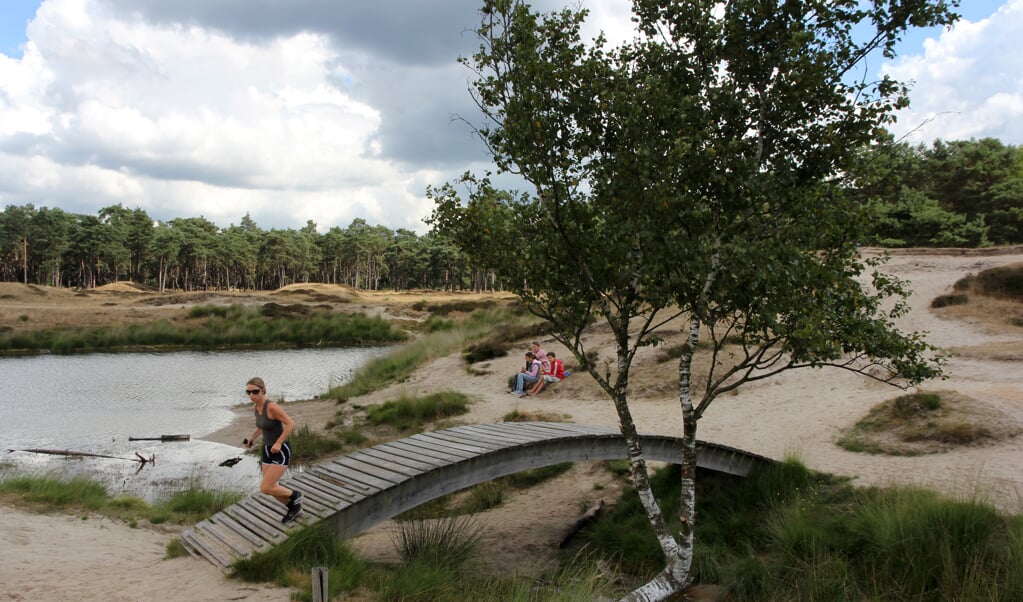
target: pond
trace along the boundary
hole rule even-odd
[[[85,473],[104,481],[112,490],[155,500],[188,479],[199,479],[209,486],[248,490],[258,479],[258,461],[249,457],[234,467],[218,467],[219,462],[240,454],[241,449],[198,439],[231,423],[236,406],[250,403],[244,392],[245,381],[259,375],[267,382],[269,398],[283,402],[316,398],[333,386],[346,383],[368,360],[386,353],[389,347],[361,348],[68,355],[46,355],[0,359],[0,413],[4,418],[5,443],[0,463],[31,471]],[[70,460],[64,457],[15,451],[28,449],[69,450],[116,457]],[[189,441],[169,442],[128,440],[177,434],[189,435]],[[136,462],[129,461],[137,453],[147,458],[156,455],[156,462],[139,470]]]

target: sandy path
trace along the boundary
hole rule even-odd
[[[189,557],[164,560],[166,545],[175,535],[148,529],[133,529],[120,522],[97,517],[85,519],[76,516],[32,514],[5,506],[0,516],[0,531],[3,535],[3,544],[0,548],[0,601],[83,601],[134,602],[150,600],[175,600],[197,602],[247,601],[252,602],[279,602],[291,599],[288,590],[226,579],[222,573],[208,562]]]
[[[1023,438],[941,454],[916,457],[885,457],[845,452],[833,444],[840,431],[860,419],[873,404],[898,395],[896,389],[836,369],[792,372],[716,400],[699,425],[699,437],[777,458],[793,453],[813,469],[855,477],[856,484],[914,483],[969,496],[979,492],[1006,511],[1019,512],[1023,483]],[[203,561],[187,558],[161,561],[164,547],[171,535],[136,529],[108,520],[35,515],[5,507],[0,523],[7,545],[0,547],[0,600],[140,600],[160,597],[186,600],[287,600],[287,591],[228,580]],[[402,393],[419,394],[448,389],[462,391],[475,401],[465,422],[498,422],[511,410],[556,412],[580,424],[617,425],[614,410],[586,374],[574,375],[540,397],[519,399],[507,394],[506,378],[518,369],[522,353],[512,352],[509,356],[474,367],[485,374],[468,375],[458,354],[444,358],[417,372],[405,382],[351,402],[361,404],[381,402]],[[590,502],[615,499],[617,488],[602,489],[611,481],[597,465],[578,465],[568,473],[527,493],[510,495],[500,507],[480,517],[488,527],[487,539],[497,550],[487,561],[494,570],[523,572],[549,564],[564,531]],[[1020,340],[1020,332],[989,332],[983,325],[942,319],[929,309],[929,302],[966,274],[991,267],[1023,261],[1023,252],[1010,255],[895,255],[886,269],[912,282],[912,311],[899,326],[930,332],[929,340],[940,346],[958,348]],[[986,403],[1023,425],[1023,372],[1011,361],[953,357],[946,382],[926,384],[928,389],[954,389]],[[648,357],[640,357],[632,405],[640,431],[675,434],[681,430],[677,396],[672,386],[674,364],[657,364]],[[331,402],[295,402],[287,405],[296,422],[317,428],[333,417],[338,406]],[[356,548],[371,558],[393,558],[389,524],[383,524],[356,539]],[[207,438],[234,445],[252,429],[248,412],[240,409],[238,423]],[[611,355],[607,343],[596,333],[591,339],[604,358]],[[568,358],[561,346],[545,340],[545,346]]]

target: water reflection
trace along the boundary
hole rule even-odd
[[[246,379],[258,375],[266,379],[270,398],[283,401],[313,398],[346,381],[367,361],[388,351],[385,347],[347,349],[318,349],[230,352],[199,352],[104,354],[77,356],[42,356],[0,359],[0,415],[5,416],[5,449],[66,449],[118,457],[67,459],[63,457],[18,452],[5,454],[2,461],[28,470],[82,472],[98,476],[116,490],[152,500],[183,481],[198,478],[219,486],[247,489],[258,476],[258,461],[248,456],[234,467],[218,467],[219,462],[242,454],[240,449],[197,439],[229,424],[233,417],[232,408],[249,402],[243,392]],[[129,437],[148,437],[170,434],[190,434],[188,442],[129,441]],[[156,455],[156,463],[136,473],[135,452],[147,458]]]

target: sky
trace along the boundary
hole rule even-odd
[[[468,91],[472,74],[455,59],[472,54],[478,44],[471,30],[479,23],[474,0],[170,0],[0,0],[0,207],[31,205],[93,215],[111,204],[143,209],[156,220],[202,216],[221,227],[238,224],[247,213],[261,228],[298,229],[313,221],[321,232],[362,218],[370,224],[425,233],[432,205],[425,195],[427,185],[440,186],[468,170],[481,173],[493,167],[468,123],[479,123]],[[1023,144],[1023,53],[1016,51],[1023,28],[1023,0],[963,0],[962,21],[952,30],[915,31],[905,36],[895,61],[872,60],[868,68],[912,83],[911,108],[901,112],[893,133],[911,143],[993,137],[1013,145]],[[591,13],[586,32],[605,31],[612,40],[631,38],[629,0],[581,0]],[[558,8],[558,0],[535,0],[536,9]]]

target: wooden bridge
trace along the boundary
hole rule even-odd
[[[340,538],[349,538],[381,522],[435,498],[499,477],[564,462],[626,459],[626,443],[617,428],[587,426],[563,423],[529,422],[467,425],[430,433],[425,433],[363,449],[292,473],[282,484],[303,491],[303,512],[297,521],[286,526],[280,522],[285,508],[269,496],[255,493],[181,533],[182,544],[192,555],[204,557],[227,573],[235,561],[279,544],[296,528],[318,522],[329,522]],[[698,442],[698,467],[744,477],[758,467],[774,461],[767,458],[718,444]],[[646,460],[677,463],[681,455],[681,440],[670,436],[640,435]]]

